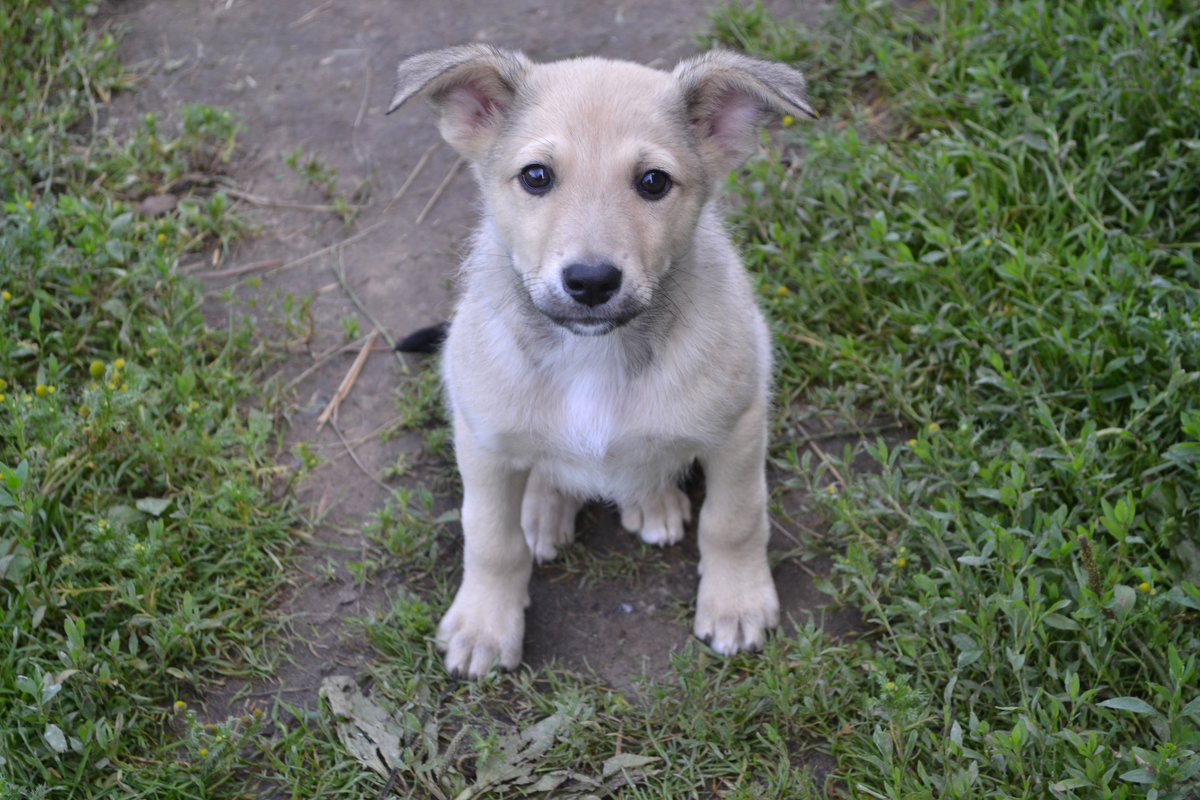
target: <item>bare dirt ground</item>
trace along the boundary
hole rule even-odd
[[[284,378],[295,381],[288,442],[308,442],[325,462],[303,488],[304,498],[321,515],[314,542],[301,547],[300,569],[281,605],[294,622],[295,641],[286,647],[275,682],[260,686],[230,685],[209,699],[212,717],[237,710],[246,698],[279,694],[293,704],[315,704],[321,678],[333,672],[353,672],[374,656],[343,621],[384,607],[402,578],[385,570],[363,585],[344,566],[367,550],[360,526],[401,482],[382,478],[404,450],[419,464],[419,439],[412,435],[386,441],[374,434],[396,417],[395,390],[404,368],[380,338],[331,425],[317,432],[317,416],[334,396],[358,354],[354,348],[319,362],[346,342],[343,320],[356,316],[365,334],[373,327],[350,293],[393,338],[449,317],[457,257],[475,218],[475,187],[448,146],[440,146],[432,114],[418,105],[386,118],[395,66],[404,54],[472,40],[523,50],[539,61],[580,53],[626,58],[666,68],[697,49],[695,34],[705,26],[707,4],[685,0],[490,0],[468,3],[461,0],[190,0],[112,0],[101,13],[127,30],[119,54],[144,77],[137,91],[116,99],[111,124],[127,128],[144,112],[168,113],[182,105],[197,102],[231,109],[243,119],[242,150],[232,167],[246,213],[262,230],[215,261],[211,253],[189,265],[215,290],[231,286],[244,301],[278,292],[312,297],[313,337],[282,366]],[[694,538],[654,555],[663,565],[640,571],[635,579],[589,582],[549,565],[535,570],[526,638],[526,660],[593,672],[614,687],[625,688],[636,673],[663,674],[670,652],[689,640],[689,629],[673,603],[692,600],[696,586]],[[330,202],[284,163],[299,148],[337,172],[338,192],[348,197],[359,183],[368,182],[370,200],[350,226],[326,207]],[[826,601],[812,586],[811,571],[825,568],[819,561],[804,566],[787,559],[775,573],[786,615],[803,621]],[[587,547],[635,553],[634,537],[620,531],[612,512],[596,507],[582,517],[581,538]],[[819,6],[809,0],[768,2],[776,15],[813,20]],[[853,614],[825,618],[826,627],[838,632],[855,624]],[[458,500],[450,492],[438,497],[440,509],[452,508]],[[210,310],[217,321],[227,312],[215,299]],[[787,549],[786,531],[772,547]]]

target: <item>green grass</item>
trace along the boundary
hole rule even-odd
[[[719,660],[697,643],[673,656],[671,674],[626,697],[553,666],[461,684],[447,677],[430,638],[455,576],[430,494],[400,494],[366,526],[374,545],[359,567],[407,562],[416,580],[379,615],[358,620],[357,636],[377,649],[369,695],[395,739],[393,787],[403,796],[458,798],[585,795],[633,798],[1195,798],[1200,771],[1200,179],[1200,10],[1180,2],[984,3],[949,0],[907,13],[884,3],[840,2],[818,30],[801,30],[750,6],[718,10],[708,41],[797,62],[809,74],[822,121],[783,132],[783,151],[753,160],[734,182],[737,230],[777,332],[779,404],[771,455],[780,491],[809,491],[828,528],[799,547],[832,552],[831,600],[862,609],[868,630],[836,641],[811,624],[772,639],[762,653]],[[273,420],[252,379],[264,353],[236,322],[220,332],[202,326],[195,291],[174,269],[188,249],[228,242],[240,232],[220,192],[205,191],[163,218],[136,217],[130,204],[194,171],[218,171],[236,143],[237,122],[214,108],[149,119],[121,143],[77,134],[105,92],[125,84],[107,38],[87,33],[76,5],[48,12],[22,3],[5,23],[0,198],[5,205],[0,252],[0,463],[0,590],[7,655],[0,656],[0,796],[376,796],[386,779],[350,756],[346,720],[299,705],[260,703],[263,713],[206,725],[192,712],[207,680],[231,672],[267,672],[265,603],[283,575],[295,514],[278,492]],[[885,426],[909,432],[892,445],[868,436],[866,470],[850,451],[817,458],[801,423],[815,416],[846,432]],[[402,404],[434,459],[445,455],[435,382],[426,370],[411,379]]]
[[[127,81],[112,55],[113,37],[89,30],[83,3],[8,3],[0,36],[0,205],[0,639],[0,797],[199,796],[231,783],[233,726],[252,734],[261,722],[231,722],[207,737],[187,708],[215,678],[266,673],[272,668],[264,643],[272,628],[263,613],[284,578],[283,563],[301,519],[281,491],[285,483],[273,460],[277,437],[271,404],[257,379],[267,353],[232,312],[227,329],[211,330],[201,317],[199,288],[181,277],[176,266],[187,252],[228,242],[241,230],[221,192],[189,193],[175,185],[182,176],[213,176],[233,150],[238,126],[230,113],[194,105],[167,119],[150,114],[121,142],[88,130],[89,110]],[[152,219],[135,213],[137,200],[168,188],[183,194],[176,210]]]

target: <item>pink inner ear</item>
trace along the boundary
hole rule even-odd
[[[713,99],[708,114],[709,134],[724,150],[737,153],[753,146],[754,138],[763,115],[763,104],[756,96],[735,90],[731,89],[722,92]]]
[[[504,113],[505,108],[496,97],[477,84],[467,82],[450,88],[443,94],[444,113],[459,133],[468,136],[492,124],[496,118]]]

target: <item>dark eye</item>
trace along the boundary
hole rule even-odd
[[[534,195],[544,194],[552,188],[554,181],[554,174],[550,168],[541,164],[530,164],[523,168],[520,174],[520,181],[524,189]]]
[[[647,200],[658,200],[665,196],[672,186],[671,178],[666,172],[659,170],[649,170],[641,175],[636,182],[637,191]]]

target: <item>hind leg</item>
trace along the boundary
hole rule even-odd
[[[691,503],[687,495],[679,488],[672,486],[660,494],[639,502],[628,502],[619,504],[622,528],[638,534],[647,544],[661,546],[674,545],[683,539],[685,526],[691,519]]]
[[[575,519],[583,504],[582,500],[564,494],[552,485],[538,470],[534,468],[527,482],[521,509],[521,524],[526,541],[535,561],[542,563],[556,559],[559,549],[571,543],[575,535]]]

